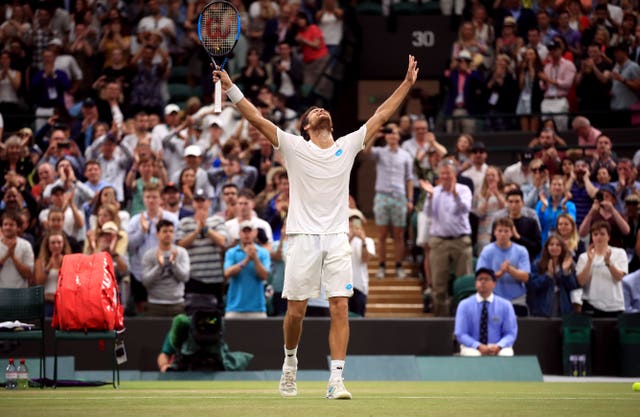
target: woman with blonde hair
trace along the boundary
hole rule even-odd
[[[491,226],[494,214],[506,206],[506,201],[503,193],[504,183],[501,170],[494,166],[489,166],[486,171],[480,192],[475,198],[474,211],[478,218],[477,247],[477,253],[481,253],[483,248],[491,242]]]
[[[535,208],[537,214],[540,221],[542,242],[544,244],[548,236],[555,230],[557,219],[560,214],[567,214],[575,219],[576,215],[576,206],[569,198],[565,189],[564,177],[560,175],[556,175],[552,177],[549,190],[549,196],[541,192],[539,196],[539,200]]]
[[[85,245],[83,251],[86,254],[92,254],[96,252],[97,248],[97,241],[103,226],[109,222],[113,223],[117,228],[118,239],[115,249],[121,256],[125,256],[127,251],[128,241],[128,237],[127,232],[122,228],[121,221],[119,214],[119,207],[115,204],[111,203],[107,203],[98,208],[95,218],[95,223],[92,222],[92,228],[87,233],[87,237],[85,241]]]
[[[54,304],[57,287],[59,271],[62,265],[63,256],[72,253],[71,248],[65,234],[61,231],[49,231],[44,237],[34,266],[35,272],[34,276],[35,284],[44,286],[45,296],[45,315],[50,318],[53,314]]]

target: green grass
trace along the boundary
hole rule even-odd
[[[138,417],[183,416],[189,417],[204,416],[310,417],[359,416],[454,416],[468,417],[523,416],[640,417],[640,392],[633,392],[629,383],[561,383],[429,382],[346,382],[354,397],[352,401],[331,401],[324,399],[325,384],[320,382],[302,382],[298,383],[299,397],[282,399],[277,392],[277,382],[221,382],[156,381],[150,382],[124,382],[119,390],[115,390],[109,386],[94,388],[31,389],[27,391],[0,392],[0,415],[8,417],[56,416],[109,417],[132,416]]]

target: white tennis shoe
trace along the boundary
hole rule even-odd
[[[282,397],[293,397],[297,395],[297,388],[296,379],[297,369],[293,368],[283,367],[282,373],[279,386],[279,391]]]
[[[344,385],[342,376],[337,378],[330,379],[328,384],[326,398],[329,399],[352,399],[352,396],[350,392],[348,392]]]

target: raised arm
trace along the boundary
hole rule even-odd
[[[278,147],[279,145],[277,134],[277,126],[269,120],[263,117],[259,110],[246,98],[240,90],[231,80],[227,72],[216,69],[213,72],[213,79],[214,83],[220,80],[223,88],[226,92],[228,97],[244,117],[269,140],[274,147]]]
[[[383,125],[394,113],[399,107],[414,84],[416,82],[419,70],[417,66],[417,61],[413,55],[409,55],[409,62],[407,72],[404,80],[392,94],[391,96],[380,105],[372,117],[366,122],[367,130],[365,141],[365,146],[374,138],[376,134]]]

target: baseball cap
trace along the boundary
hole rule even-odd
[[[512,16],[508,16],[504,18],[503,25],[506,26],[515,26],[517,22],[516,23],[516,19]]]
[[[252,230],[256,228],[251,220],[244,220],[246,221],[242,221],[239,225],[239,230],[252,229]]]
[[[63,43],[61,39],[57,38],[53,38],[48,42],[48,46],[57,46],[62,47],[63,45]]]
[[[599,187],[600,192],[601,191],[610,193],[613,197],[616,197],[616,191],[613,185],[609,184],[604,184]]]
[[[471,61],[472,59],[470,52],[466,50],[461,50],[458,55],[458,59],[463,60]]]
[[[197,189],[193,195],[193,199],[195,200],[199,199],[202,200],[206,200],[207,198],[207,196],[204,190],[200,188],[201,189]]]
[[[82,103],[82,107],[94,107],[96,104],[92,97],[88,97],[84,99]]]
[[[485,267],[484,267],[477,269],[475,273],[475,277],[477,278],[480,274],[484,273],[490,275],[493,281],[497,281],[496,280],[495,274],[493,270]]]
[[[164,114],[167,115],[169,115],[175,112],[176,113],[180,112],[180,107],[177,105],[172,103],[165,106],[164,110]]]
[[[162,191],[162,193],[170,192],[172,191],[179,192],[179,188],[177,186],[174,182],[168,182],[164,187]]]
[[[563,47],[562,43],[556,40],[552,40],[547,46],[548,50],[552,50],[557,48],[561,48]]]
[[[366,222],[366,219],[362,212],[360,210],[351,208],[349,211],[349,219],[355,217],[359,218],[362,222]]]
[[[118,233],[119,229],[117,225],[113,222],[112,221],[108,221],[101,227],[100,232],[101,233]]]
[[[184,156],[194,156],[198,157],[202,155],[202,152],[200,147],[196,145],[191,145],[187,147],[186,147],[184,151]]]
[[[522,155],[521,160],[522,158],[522,162],[528,163],[532,161],[534,159],[534,155],[532,152],[528,151],[524,151],[521,155]]]
[[[486,147],[484,143],[480,141],[475,141],[471,149],[471,151],[478,151],[476,150],[482,151],[486,151]]]

